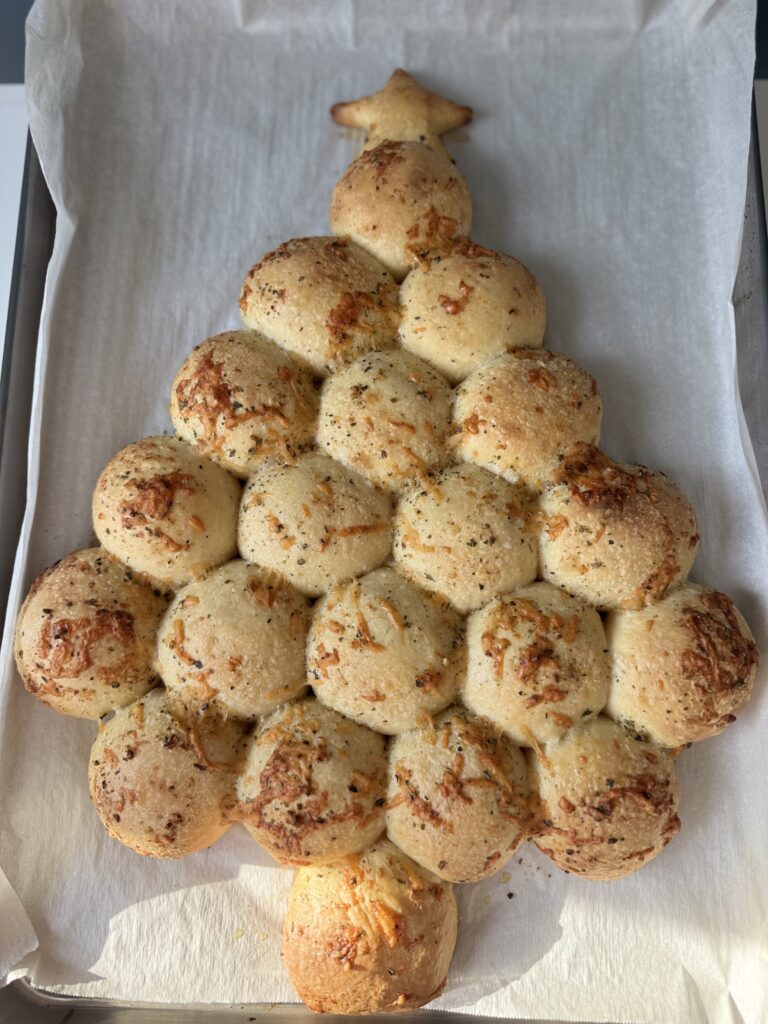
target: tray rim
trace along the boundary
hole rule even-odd
[[[0,388],[0,475],[8,436],[7,410],[13,390],[11,380],[14,368],[13,351],[24,335],[28,352],[36,353],[40,315],[48,261],[52,252],[56,211],[45,181],[33,141],[28,134],[3,362],[3,382]],[[0,990],[0,1012],[4,1018],[5,993],[10,992],[44,1015],[35,1019],[41,1021],[106,1021],[117,1020],[146,1024],[155,1019],[201,1024],[218,1019],[257,1021],[266,1015],[306,1022],[317,1016],[300,1003],[261,1003],[247,1004],[134,1002],[55,993],[33,984],[28,977],[19,977]],[[741,251],[733,292],[737,342],[747,329],[760,337],[768,349],[768,237],[762,182],[755,101],[753,89],[750,142]],[[397,1014],[377,1014],[364,1017],[369,1021],[392,1021],[395,1017],[412,1021],[433,1021],[439,1017],[447,1022],[515,1020],[523,1024],[576,1024],[572,1021],[480,1016],[436,1009],[426,1008]],[[768,456],[761,461],[756,451],[757,467],[764,495],[768,496]],[[19,529],[8,545],[4,536],[2,556],[10,549],[12,569]],[[36,316],[29,316],[29,297],[39,294],[39,303],[34,301]],[[326,1015],[330,1021],[364,1019]],[[0,561],[0,581],[8,567]],[[5,617],[5,604],[0,605],[0,621]],[[66,1016],[54,1018],[49,1011]],[[579,1024],[598,1024],[592,1021]]]

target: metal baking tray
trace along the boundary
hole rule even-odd
[[[46,271],[53,244],[55,212],[33,145],[28,141],[0,396],[0,616],[3,616],[24,507],[27,441],[36,348]],[[741,257],[733,295],[736,326],[740,390],[764,494],[768,488],[768,412],[762,400],[768,377],[768,294],[766,290],[766,227],[754,114],[750,152]],[[57,996],[20,979],[0,991],[0,1024],[146,1024],[208,1024],[213,1021],[252,1022],[270,1019],[286,1024],[316,1019],[315,1015],[300,1005],[151,1005]],[[372,1022],[405,1017],[414,1024],[463,1021],[488,1022],[496,1019],[423,1010],[395,1015],[375,1015],[364,1019]],[[350,1019],[327,1016],[330,1022]],[[535,1024],[564,1024],[540,1021]]]

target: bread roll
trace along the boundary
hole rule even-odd
[[[394,556],[398,569],[415,583],[448,599],[459,612],[465,613],[481,606],[496,595],[531,582],[538,572],[536,539],[531,528],[532,510],[526,494],[520,486],[511,484],[479,467],[467,464],[444,469],[428,487],[416,483],[401,499],[395,519]]]
[[[244,479],[267,458],[282,458],[289,461],[312,443],[318,402],[310,373],[272,343],[254,332],[238,331],[219,334],[197,346],[178,371],[172,386],[170,412],[175,429],[182,439],[237,476]]]
[[[364,129],[366,133],[365,149],[371,148],[388,139],[421,142],[441,150],[440,134],[465,124],[473,117],[471,108],[458,104],[425,88],[403,69],[396,69],[381,90],[374,94],[351,101],[338,103],[331,108],[331,115],[338,124]]]
[[[470,616],[467,625],[468,669],[462,700],[477,714],[485,716],[523,746],[549,743],[559,738],[576,723],[598,714],[603,708],[608,697],[609,675],[607,643],[599,614],[592,608],[549,584],[539,582],[498,598]]]
[[[403,733],[393,740],[390,749],[387,836],[413,860],[442,878],[452,882],[475,882],[498,871],[527,836],[531,813],[526,761],[522,752],[485,720],[476,718],[463,709],[454,706],[439,714],[432,726]]]
[[[93,497],[92,508],[94,529],[101,544],[113,555],[136,571],[174,589],[233,557],[236,550],[236,526],[240,492],[240,485],[229,473],[175,438],[161,436],[147,438],[126,447],[116,454],[101,473]]]
[[[312,237],[290,240],[264,256],[249,272],[242,288],[240,308],[245,322],[302,359],[318,374],[325,374],[369,351],[390,348],[394,345],[398,321],[397,286],[384,266],[370,254],[346,238]]]
[[[602,716],[574,727],[558,742],[532,753],[533,780],[540,798],[540,819],[535,844],[563,870],[594,880],[610,880],[630,874],[657,855],[679,830],[679,787],[672,757],[663,749],[638,741],[609,719]]]
[[[448,256],[438,261],[425,261],[407,275],[401,286],[402,321],[400,327],[400,341],[405,348],[429,362],[453,384],[458,383],[481,364],[512,347],[542,347],[546,320],[546,306],[544,296],[536,280],[523,265],[511,257],[465,240],[458,244]]]
[[[440,600],[423,594],[390,568],[381,568],[356,581],[341,584],[317,604],[308,640],[307,666],[309,678],[320,701],[343,714],[384,734],[396,734],[423,724],[426,717],[443,709],[455,698],[464,670],[463,629],[459,616]]]
[[[596,443],[599,436],[602,407],[595,380],[566,356],[544,350],[517,348],[499,356],[475,370],[457,389],[454,416],[458,432],[453,438],[459,458],[478,464],[511,480],[519,480],[538,491],[557,469],[563,452],[576,442]]]
[[[383,840],[358,857],[350,857],[331,865],[299,868],[290,893],[283,935],[283,954],[288,973],[302,1000],[314,1011],[346,1015],[414,1009],[437,997],[443,989],[456,940],[457,911],[452,889],[410,860],[392,844]]]
[[[305,647],[309,616],[309,601],[287,583],[261,568],[238,560],[226,564],[204,578],[180,589],[164,618],[158,636],[158,662],[163,681],[183,702],[195,706],[210,703],[223,714],[252,720],[301,695],[305,688]]]
[[[358,475],[322,453],[312,452],[302,456],[292,465],[266,464],[250,478],[243,494],[238,534],[240,552],[243,558],[277,571],[305,594],[316,596],[326,591],[337,582],[367,572],[386,560],[391,552],[391,507],[389,499],[372,488]]]
[[[280,863],[296,865],[334,861],[369,847],[383,831],[387,765],[384,738],[311,699],[286,705],[261,722],[237,786],[238,800],[237,815],[256,841]]]
[[[227,722],[205,717],[183,720],[170,703],[167,692],[159,687],[129,707],[116,710],[114,717],[101,727],[92,748],[89,769],[90,794],[97,812],[109,834],[139,854],[162,858],[178,858],[212,845],[230,825],[229,813],[234,799],[235,769],[242,750],[243,728],[233,720]]]
[[[385,140],[373,148],[364,150],[348,168],[335,187],[330,214],[331,227],[335,234],[349,236],[384,264],[397,281],[401,280],[416,263],[430,253],[446,255],[454,238],[468,234],[471,226],[471,199],[466,181],[446,153],[418,142],[394,141]]]
[[[450,419],[451,392],[446,380],[416,356],[401,351],[389,353],[370,353],[328,380],[323,389],[317,441],[330,455],[363,475],[374,485],[390,491],[399,491],[409,482],[444,464],[448,457],[445,441]]]
[[[73,552],[40,575],[32,585],[20,610],[15,631],[14,652],[18,670],[28,691],[59,712],[79,717],[97,719],[113,708],[128,704],[142,696],[155,684],[155,637],[167,600],[134,577],[130,569],[113,560],[102,547]]]
[[[664,746],[674,748],[715,735],[735,719],[748,700],[755,680],[758,658],[756,645],[745,619],[726,595],[689,582],[671,591],[660,603],[639,611],[616,611],[609,614],[606,625],[613,669],[607,713],[633,730]]]
[[[694,560],[699,539],[695,514],[687,498],[664,474],[639,466],[617,464],[593,446],[577,445],[565,456],[556,476],[541,497],[543,520],[539,537],[541,567],[544,578],[604,610],[619,608],[636,609],[660,601],[670,587],[686,578]]]

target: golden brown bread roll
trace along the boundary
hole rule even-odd
[[[251,330],[221,333],[196,347],[178,371],[172,385],[170,409],[171,418],[179,437],[237,476],[244,479],[267,458],[291,459],[313,442],[318,400],[310,373],[270,342]]]
[[[659,604],[637,611],[613,611],[607,618],[606,627],[613,671],[606,713],[629,728],[666,747],[675,748],[715,735],[731,723],[746,705],[754,683],[757,666],[757,648],[745,619],[725,594],[687,582],[671,591]]]
[[[466,181],[446,153],[418,142],[384,140],[373,148],[364,150],[348,168],[335,187],[330,214],[331,227],[335,234],[347,235],[382,262],[397,281],[401,280],[416,263],[432,254],[446,254],[457,236],[468,235],[471,224],[471,199]]]
[[[434,725],[400,734],[391,741],[387,816],[387,836],[418,863],[440,877],[451,882],[475,882],[498,871],[526,837],[531,820],[530,791],[524,754],[490,723],[454,705],[435,718]]]
[[[603,715],[570,729],[560,741],[532,751],[532,779],[540,801],[539,820],[534,843],[562,869],[595,880],[610,880],[630,874],[657,855],[679,830],[679,787],[672,756],[666,751],[649,743],[640,742]]]
[[[670,587],[684,579],[693,565],[699,538],[695,514],[686,496],[663,474],[640,466],[616,464],[596,448],[577,444],[564,458],[552,483],[547,486],[541,498],[543,521],[539,537],[541,570],[544,578],[603,610],[618,608],[637,609],[661,600]]]
[[[425,717],[444,709],[455,697],[464,672],[463,628],[459,616],[446,604],[421,592],[391,568],[381,568],[355,581],[339,585],[317,604],[308,640],[307,657],[308,676],[321,702],[377,731],[394,735],[423,723]]]
[[[532,506],[524,490],[479,467],[466,464],[448,468],[425,485],[416,482],[402,497],[395,516],[394,557],[398,570],[418,585],[443,596],[462,614],[478,608],[496,595],[531,582],[537,572],[537,547],[532,525]]]
[[[243,493],[237,541],[243,558],[278,572],[305,594],[316,597],[338,582],[366,572],[383,563],[390,555],[392,531],[390,498],[371,488],[362,477],[320,452],[308,452],[290,465],[270,463],[260,468],[249,480]]]
[[[73,552],[40,575],[32,585],[17,618],[14,648],[17,667],[28,691],[59,712],[79,717],[97,719],[113,708],[130,704],[156,684],[155,636],[168,600],[134,578],[130,569],[114,560],[104,549],[98,547]]]
[[[93,525],[100,543],[113,555],[136,571],[171,588],[176,588],[233,557],[236,551],[236,523],[241,490],[238,481],[223,469],[176,438],[161,436],[143,439],[124,448],[112,458],[100,475],[92,500]]]
[[[438,996],[443,988],[456,941],[457,909],[451,886],[422,869],[386,840],[359,854],[330,865],[299,868],[291,890],[283,935],[283,955],[290,978],[306,1005],[318,1012],[345,1014],[371,1013],[418,1008]]]
[[[384,738],[310,698],[282,707],[260,723],[237,784],[238,803],[236,814],[256,841],[281,863],[295,865],[333,861],[368,848],[383,831],[387,764]]]
[[[402,345],[434,366],[454,385],[483,363],[510,348],[519,347],[539,348],[543,343],[546,320],[546,306],[543,294],[535,278],[521,263],[509,256],[464,240],[455,245],[450,254],[439,260],[424,261],[407,275],[401,286],[402,317],[399,334]]]
[[[563,453],[576,442],[596,443],[599,436],[602,406],[594,378],[566,356],[544,350],[517,348],[499,356],[475,370],[456,390],[454,417],[458,432],[453,438],[456,453],[461,459],[473,462],[512,480],[519,480],[538,491],[557,469]]]
[[[391,491],[401,491],[408,483],[443,465],[447,460],[446,436],[450,419],[451,391],[446,381],[430,366],[409,353],[398,351],[389,353],[370,353],[327,380],[323,388],[317,442],[329,455],[363,475],[375,486]]]
[[[252,720],[301,695],[305,688],[305,647],[309,616],[309,601],[288,583],[265,570],[238,560],[227,563],[204,578],[180,589],[162,621],[157,639],[159,671],[168,688],[184,703],[193,707],[209,703],[221,713]]]
[[[348,239],[332,237],[311,237],[290,240],[264,256],[249,272],[243,285],[240,306],[244,322],[305,361],[317,374],[325,374],[369,351],[394,347],[398,321],[397,286],[385,267],[368,252]]]
[[[158,688],[128,707],[122,708],[100,729],[92,748],[89,769],[89,783],[92,802],[109,834],[138,853],[159,858],[178,858],[212,845],[229,828],[237,762],[242,753],[243,730],[240,723],[199,716],[184,717],[180,709],[173,706],[164,688]]]
[[[609,673],[606,638],[599,614],[592,608],[550,584],[539,582],[498,598],[470,616],[467,625],[468,668],[462,699],[471,710],[486,717],[520,744],[528,746],[555,741],[576,723],[596,715],[602,710],[608,697]]]

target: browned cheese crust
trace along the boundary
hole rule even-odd
[[[606,625],[612,664],[612,677],[607,713],[630,729],[666,747],[675,748],[713,736],[732,723],[748,701],[755,680],[758,658],[757,647],[745,619],[726,595],[689,582],[671,591],[661,603],[639,611],[616,611],[609,614]]]
[[[330,216],[332,230],[337,234],[349,236],[384,264],[396,280],[402,280],[409,270],[419,262],[450,251],[454,239],[468,234],[471,223],[471,199],[466,181],[446,153],[418,142],[384,140],[373,148],[364,150],[348,168],[335,187]]]
[[[636,609],[660,601],[671,586],[685,579],[693,563],[699,538],[695,514],[687,498],[665,475],[642,466],[617,464],[596,448],[579,443],[566,454],[552,483],[545,490],[540,501],[543,514],[540,536],[540,557],[543,577],[604,610],[619,608]]]
[[[398,570],[418,585],[445,598],[462,614],[480,607],[497,595],[531,582],[537,573],[537,553],[533,507],[530,495],[519,485],[514,485],[479,467],[467,464],[451,467],[410,487],[400,500],[395,518],[394,559]]]
[[[564,452],[577,442],[597,443],[603,409],[595,380],[567,356],[539,349],[517,348],[499,356],[478,368],[457,388],[454,415],[456,430],[452,440],[459,458],[478,464],[511,480],[520,480],[531,489],[540,490],[556,473]]]
[[[420,725],[455,700],[465,669],[462,622],[457,613],[438,598],[423,593],[390,568],[382,568],[350,583],[340,584],[317,604],[309,635],[307,655],[308,677],[321,701],[341,713],[380,732],[393,735]]]
[[[542,347],[546,321],[546,305],[543,293],[533,275],[520,263],[511,257],[463,238],[445,257],[422,261],[406,277],[401,286],[402,319],[400,327],[400,339],[403,347],[429,362],[452,383],[458,383],[487,360],[513,347]]]
[[[602,716],[572,728],[559,742],[531,752],[532,777],[540,799],[539,822],[535,830],[535,844],[562,869],[595,880],[611,880],[630,874],[659,854],[681,827],[678,815],[679,787],[672,756],[664,749],[637,740],[609,719]]]
[[[240,307],[244,322],[306,362],[316,373],[324,375],[352,361],[365,352],[393,348],[398,322],[397,287],[388,271],[375,257],[347,238],[311,237],[294,239],[266,254],[249,272],[241,290]]]
[[[238,781],[238,804],[236,814],[256,841],[282,864],[327,863],[369,847],[383,831],[387,764],[384,738],[311,699],[287,705],[262,721],[251,746],[245,767]]]
[[[134,578],[132,571],[114,560],[102,547],[73,552],[40,575],[32,585],[18,616],[14,645],[16,663],[27,690],[44,703],[64,714],[96,719],[112,709],[135,701],[155,685],[155,636],[168,599]]]
[[[592,608],[550,584],[539,582],[498,598],[470,616],[467,626],[468,665],[467,678],[462,696],[465,704],[477,714],[484,715],[521,745],[534,746],[557,740],[575,724],[594,716],[602,710],[608,697],[609,673],[606,638],[599,614]]]
[[[101,473],[94,492],[92,504],[93,524],[99,541],[112,555],[132,568],[170,588],[177,588],[233,557],[236,550],[236,530],[240,491],[239,482],[223,469],[176,438],[160,436],[144,439],[128,446],[116,454]]]
[[[229,812],[234,801],[235,774],[242,751],[243,727],[233,720],[225,721],[209,716],[185,716],[183,709],[174,707],[166,691],[159,687],[128,707],[117,710],[112,718],[100,728],[92,749],[89,767],[90,795],[99,817],[110,835],[140,854],[160,858],[178,858],[208,847],[224,834],[230,824]]]
[[[179,369],[172,385],[170,411],[172,420],[179,437],[237,476],[245,478],[266,459],[275,458],[291,461],[298,453],[312,444],[318,400],[310,372],[256,332],[240,331],[220,334],[197,346]]]
[[[528,834],[531,821],[530,796],[525,758],[521,751],[486,720],[477,718],[458,706],[443,711],[429,727],[401,734],[391,742],[387,819],[387,836],[417,862],[440,877],[451,882],[475,882],[494,873],[502,867]]]
[[[418,866],[389,842],[382,841],[362,854],[330,865],[300,868],[294,879],[283,934],[283,957],[291,979],[304,1003],[317,1012],[346,1014],[371,1013],[418,1008],[438,996],[443,989],[456,940],[457,910],[451,886]]]

